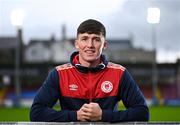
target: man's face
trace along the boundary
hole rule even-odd
[[[75,47],[78,49],[79,53],[79,60],[80,58],[82,62],[91,63],[95,62],[95,61],[99,60],[101,53],[102,55],[102,50],[107,48],[107,42],[105,40],[104,36],[102,34],[98,35],[99,34],[95,34],[81,33],[83,34],[78,34],[77,40],[75,42]]]

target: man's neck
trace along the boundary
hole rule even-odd
[[[88,62],[83,60],[80,58],[79,57],[79,62],[82,66],[89,67],[96,67],[100,62],[100,58],[99,58],[96,60],[92,62]]]

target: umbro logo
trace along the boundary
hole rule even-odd
[[[78,87],[76,84],[70,84],[69,86],[69,90],[76,91],[77,91]]]

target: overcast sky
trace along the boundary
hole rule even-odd
[[[180,58],[180,0],[35,0],[0,0],[0,36],[16,35],[16,29],[11,25],[10,16],[12,10],[17,9],[23,9],[25,15],[23,25],[23,31],[24,41],[27,45],[30,39],[39,38],[45,39],[50,38],[53,33],[57,39],[61,39],[61,27],[64,23],[67,28],[67,37],[75,37],[76,33],[76,28],[78,27],[79,23],[86,19],[92,18],[100,20],[106,26],[107,32],[107,38],[110,39],[112,38],[117,39],[128,38],[129,36],[133,36],[133,44],[135,47],[139,47],[147,49],[153,49],[151,30],[151,25],[147,23],[146,19],[148,7],[158,7],[161,12],[161,18],[160,23],[156,25],[156,37],[158,53],[157,57],[159,62],[167,61],[169,62],[174,61],[178,58]]]

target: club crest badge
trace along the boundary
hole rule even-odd
[[[101,85],[101,89],[103,92],[108,93],[112,91],[113,89],[113,84],[109,81],[104,81]]]

